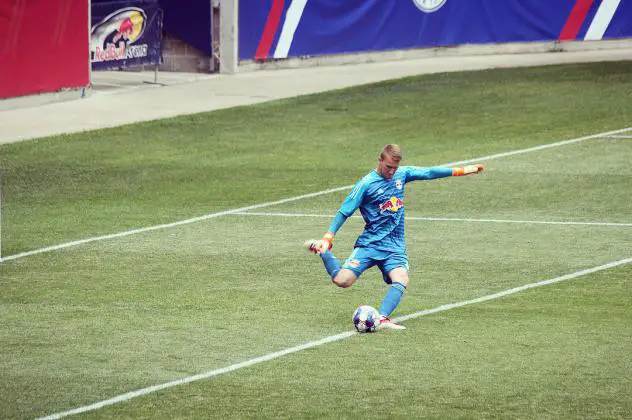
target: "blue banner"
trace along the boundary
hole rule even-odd
[[[111,1],[93,0],[91,8],[91,22],[90,57],[93,69],[98,70],[126,67],[148,64],[159,64],[161,59],[162,39],[162,10],[159,6],[157,0],[139,0]]]
[[[632,2],[623,0],[566,0],[562,1],[540,0],[280,0],[240,0],[239,23],[239,55],[241,60],[254,59],[258,60],[279,59],[290,57],[453,46],[468,44],[483,44],[578,40],[595,40],[632,37]]]

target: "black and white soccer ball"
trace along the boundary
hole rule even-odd
[[[361,333],[370,333],[375,332],[377,327],[379,324],[379,312],[374,308],[367,305],[363,305],[358,307],[355,311],[353,315],[353,323],[357,331]]]

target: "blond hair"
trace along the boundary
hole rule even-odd
[[[397,144],[388,144],[383,147],[383,148],[380,154],[379,159],[382,160],[387,156],[388,156],[395,161],[399,162],[402,158],[402,154],[401,149]]]

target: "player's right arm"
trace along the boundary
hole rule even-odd
[[[324,235],[322,239],[326,245],[327,249],[331,249],[333,245],[333,240],[335,235],[348,218],[359,208],[362,202],[368,183],[367,177],[364,177],[357,182],[340,207],[330,225],[327,232]]]

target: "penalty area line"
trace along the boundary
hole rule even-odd
[[[354,330],[341,333],[275,352],[225,367],[172,381],[144,388],[118,395],[118,396],[91,404],[39,418],[38,420],[52,420],[96,410],[111,405],[166,389],[193,382],[210,378],[262,363],[280,358],[284,356],[333,342],[348,338],[357,334]],[[394,321],[400,322],[462,307],[501,298],[527,290],[557,283],[631,263],[632,258],[627,258],[550,279],[532,283],[473,299],[443,305],[430,309],[395,318]]]
[[[555,225],[597,226],[598,227],[604,226],[611,227],[632,227],[632,223],[606,222],[591,222],[569,221],[550,221],[528,220],[495,219],[477,218],[436,217],[435,217],[405,216],[405,220],[420,221],[459,222],[486,223],[528,224]],[[237,212],[232,215],[243,216],[280,217],[287,217],[304,218],[308,217],[317,218],[333,218],[335,215],[296,213],[288,213],[284,212],[280,213],[268,212]],[[348,218],[361,218],[363,216],[353,215]]]
[[[351,189],[353,185],[344,186],[287,198],[219,212],[170,223],[162,224],[94,237],[73,241],[24,252],[0,258],[0,263],[40,254],[64,249],[99,241],[108,240],[148,232],[175,227],[208,220],[233,214],[287,203]],[[632,131],[632,127],[627,127],[622,129],[614,130],[536,146],[464,160],[442,164],[436,166],[445,166],[462,165],[479,162],[484,162],[501,158],[529,153],[605,137]]]

